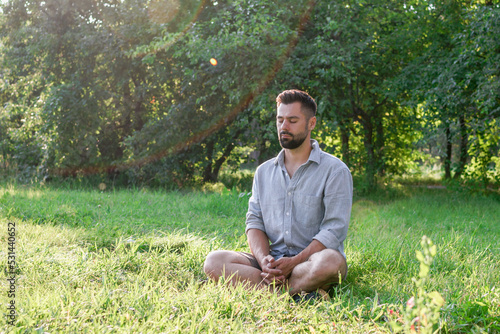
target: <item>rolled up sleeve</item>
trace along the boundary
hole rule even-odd
[[[258,184],[258,175],[259,169],[255,172],[252,189],[252,195],[249,200],[249,204],[248,209],[246,216],[246,228],[245,233],[247,233],[249,229],[258,229],[264,232],[266,232],[263,220],[262,210],[260,204]]]
[[[328,178],[326,182],[325,193],[323,200],[325,211],[324,217],[320,226],[320,230],[313,238],[322,243],[325,247],[338,250],[343,254],[343,242],[346,238],[348,229],[351,212],[353,192],[353,184],[351,174],[347,168],[344,168],[339,171]]]

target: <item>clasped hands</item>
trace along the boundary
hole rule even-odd
[[[277,260],[274,259],[271,255],[267,255],[262,261],[261,267],[262,271],[261,275],[265,283],[269,285],[275,283],[273,284],[279,285],[283,284],[290,276],[294,268],[297,264],[294,257],[283,257]]]

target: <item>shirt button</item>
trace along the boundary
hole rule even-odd
[[[289,216],[291,214],[288,212],[286,212],[286,215]]]
[[[292,195],[291,194],[291,192],[288,192],[288,196]]]
[[[288,235],[289,232],[288,231],[284,232]]]

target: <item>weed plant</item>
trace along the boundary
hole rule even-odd
[[[390,333],[411,324],[406,312],[409,301],[423,295],[422,308],[429,299],[419,289],[437,292],[444,302],[432,310],[438,315],[432,329],[445,333],[499,333],[500,328],[500,199],[496,196],[466,193],[456,190],[411,186],[395,186],[367,196],[356,196],[346,246],[350,272],[342,284],[330,291],[331,300],[296,304],[287,296],[227,287],[223,284],[204,283],[203,260],[209,252],[216,249],[248,250],[244,233],[244,223],[249,193],[224,190],[218,193],[191,192],[187,193],[145,190],[85,190],[4,185],[0,189],[0,259],[5,269],[7,262],[7,223],[16,222],[16,255],[18,267],[16,302],[18,315],[15,326],[8,325],[6,317],[8,298],[5,292],[0,293],[1,312],[0,331],[8,333],[108,332],[113,333],[245,333],[249,332],[318,333]],[[415,285],[421,275],[421,262],[416,256],[423,234],[436,244],[432,264],[429,260],[425,288]],[[8,290],[4,271],[0,278],[1,291]]]

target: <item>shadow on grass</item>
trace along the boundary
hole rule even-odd
[[[143,253],[147,252],[168,253],[182,254],[182,253],[189,245],[191,241],[189,240],[178,240],[183,237],[190,238],[189,235],[176,234],[168,237],[154,238],[148,237],[150,238],[136,240],[131,238],[125,240],[121,239],[117,240],[100,240],[100,242],[88,243],[89,251],[95,252],[104,249],[111,251],[115,251],[119,248],[122,247],[127,250]]]

